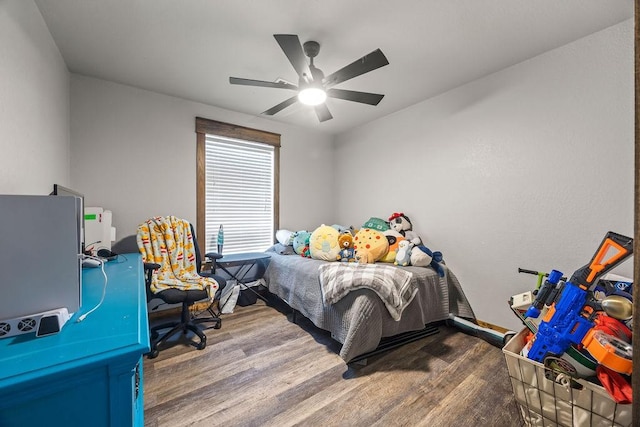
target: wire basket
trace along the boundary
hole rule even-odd
[[[617,404],[603,387],[582,379],[573,379],[560,372],[551,371],[542,364],[520,355],[528,331],[526,327],[512,338],[503,349],[516,401],[519,406],[524,425],[545,427],[550,426],[580,427],[589,426],[632,426],[632,404]]]

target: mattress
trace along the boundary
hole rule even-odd
[[[456,276],[444,265],[444,276],[439,276],[431,267],[394,267],[404,269],[412,273],[412,278],[418,290],[413,299],[404,310],[400,319],[394,320],[378,295],[370,289],[361,289],[353,290],[334,304],[323,303],[322,292],[319,276],[319,267],[328,262],[294,255],[281,255],[272,248],[269,252],[271,259],[264,277],[269,291],[285,301],[292,309],[296,310],[311,321],[317,327],[330,332],[333,339],[341,343],[340,357],[347,363],[356,357],[376,349],[382,338],[389,337],[406,332],[420,330],[430,323],[448,319],[450,314],[469,319],[476,319],[473,311]]]

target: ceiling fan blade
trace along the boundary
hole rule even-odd
[[[363,92],[355,91],[339,89],[329,89],[327,92],[327,96],[340,99],[373,105],[377,105],[382,99],[385,95]]]
[[[374,70],[389,64],[387,59],[379,48],[326,77],[324,81],[325,83],[325,87],[330,87],[350,79]]]
[[[323,122],[332,119],[333,117],[330,112],[326,104],[327,103],[323,103],[316,106],[315,105],[315,110],[318,118],[320,122]]]
[[[313,79],[301,44],[297,35],[279,34],[275,34],[274,37],[287,57],[301,79],[305,74],[311,80]]]
[[[262,113],[262,114],[269,115],[274,115],[280,111],[295,103],[297,100],[297,95],[296,95],[269,109],[263,112]]]
[[[275,88],[280,88],[284,89],[297,90],[298,88],[297,86],[284,82],[272,82],[257,80],[247,79],[234,77],[230,77],[228,81],[232,84],[252,86],[266,87]]]

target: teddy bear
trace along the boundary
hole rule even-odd
[[[401,266],[406,266],[410,265],[410,259],[413,245],[414,244],[403,238],[398,244],[398,248],[395,259],[394,264]]]
[[[348,230],[339,235],[338,239],[339,247],[341,248],[339,253],[336,259],[342,262],[355,262],[355,254],[353,246],[353,236]]]
[[[408,240],[416,246],[422,244],[422,240],[412,229],[412,224],[408,216],[403,213],[393,213],[389,218],[389,224],[390,228],[398,232]]]

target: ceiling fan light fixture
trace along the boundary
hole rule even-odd
[[[327,96],[326,92],[322,89],[317,87],[308,87],[301,90],[298,95],[298,98],[300,102],[306,105],[314,106],[319,105],[325,102]]]
[[[334,88],[334,86],[389,64],[389,62],[380,49],[375,50],[325,77],[324,73],[314,65],[314,58],[318,55],[320,47],[318,42],[308,41],[301,45],[298,35],[293,34],[274,34],[274,37],[298,76],[298,85],[279,79],[275,81],[256,80],[234,77],[229,78],[230,84],[283,89],[297,92],[297,94],[267,110],[263,111],[262,114],[272,116],[297,102],[313,107],[320,123],[333,118],[325,102],[327,97],[376,106],[385,95],[375,93],[363,92]]]

